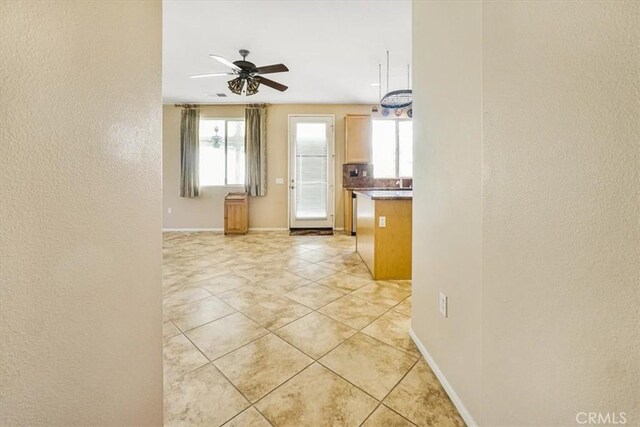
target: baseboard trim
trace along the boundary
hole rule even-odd
[[[465,423],[470,427],[477,427],[478,425],[475,421],[458,395],[432,357],[424,345],[417,337],[412,329],[410,329],[409,334],[425,359],[449,396],[454,405],[458,410]]]
[[[162,228],[163,233],[164,232],[202,232],[204,231],[221,232],[225,230],[222,228]]]

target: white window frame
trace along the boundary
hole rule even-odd
[[[246,169],[245,171],[244,182],[241,184],[228,184],[227,180],[228,180],[227,174],[228,168],[228,145],[227,141],[228,131],[228,121],[240,121],[244,122],[246,127],[245,117],[201,117],[200,120],[219,121],[224,121],[224,184],[201,184],[201,187],[223,187],[238,188],[246,186]],[[245,157],[246,155],[246,133],[245,135]]]
[[[399,176],[400,161],[399,138],[399,122],[412,122],[412,119],[408,118],[385,117],[383,118],[373,118],[371,122],[371,134],[373,140],[373,121],[393,121],[395,124],[395,163],[394,168],[395,172],[395,176],[382,178],[381,179],[413,179],[413,169],[412,172],[412,176]],[[375,166],[374,169],[374,178],[379,178],[375,176]],[[371,148],[373,156],[373,145]]]

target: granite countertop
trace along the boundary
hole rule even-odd
[[[376,200],[412,200],[412,190],[400,190],[396,189],[378,190],[365,190],[359,189],[353,192],[357,193],[356,194]]]
[[[403,188],[395,187],[343,187],[344,189],[352,191],[368,191],[372,190],[389,191],[409,191],[413,189],[408,187]]]

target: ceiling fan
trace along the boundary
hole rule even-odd
[[[214,59],[231,68],[233,71],[226,73],[213,73],[193,75],[189,78],[200,78],[224,76],[238,76],[228,82],[229,89],[235,94],[241,95],[243,92],[248,96],[253,95],[258,92],[258,88],[262,84],[282,92],[286,91],[289,87],[264,77],[261,75],[290,71],[284,64],[279,64],[257,67],[252,63],[246,60],[247,55],[251,52],[242,48],[239,52],[243,59],[232,62],[220,56],[211,54],[209,56]]]

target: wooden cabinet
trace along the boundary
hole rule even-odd
[[[246,234],[248,231],[248,195],[245,193],[229,193],[225,196],[224,211],[224,234]]]
[[[346,115],[345,120],[345,163],[349,163],[364,164],[371,163],[371,115]]]
[[[344,189],[344,229],[346,234],[351,235],[353,231],[352,229],[353,217],[354,214],[353,209],[353,203],[352,199],[353,195],[353,191]]]
[[[375,280],[402,280],[411,279],[412,271],[412,200],[377,200],[358,194],[356,249],[367,266]],[[385,226],[380,228],[380,217],[385,217]]]

